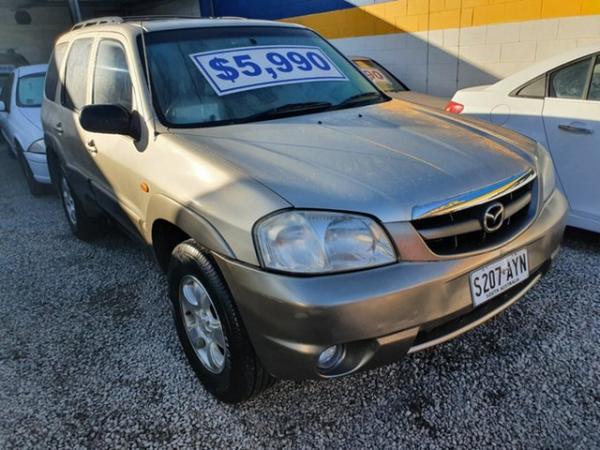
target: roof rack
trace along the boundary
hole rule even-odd
[[[112,24],[123,23],[123,18],[116,16],[109,16],[103,17],[95,18],[79,22],[75,24],[72,28],[72,30],[75,30],[95,25],[106,24]]]
[[[206,17],[186,15],[149,15],[145,16],[111,16],[95,18],[79,22],[72,27],[72,30],[75,30],[91,26],[106,24],[118,24],[128,22],[137,22],[159,20],[195,19],[217,19],[240,20],[246,20],[246,18],[233,16],[215,17]]]

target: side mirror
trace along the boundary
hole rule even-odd
[[[0,100],[0,112],[6,112],[6,107],[4,102]]]
[[[87,131],[99,133],[124,135],[132,137],[136,141],[141,138],[141,129],[139,117],[136,113],[129,113],[126,109],[119,105],[88,105],[82,109],[79,120],[82,127]]]

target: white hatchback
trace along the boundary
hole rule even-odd
[[[492,85],[469,88],[458,91],[448,105],[446,111],[470,116],[512,129],[535,139],[550,150],[562,189],[566,193],[570,206],[568,224],[580,228],[600,232],[600,178],[597,173],[600,168],[600,44],[589,47],[578,48],[536,64]]]
[[[41,123],[41,105],[43,97],[44,82],[47,65],[31,65],[17,68],[12,72],[6,87],[0,99],[0,130],[11,152],[20,162],[26,177],[29,188],[33,195],[39,195],[45,191],[44,185],[49,184],[50,180],[46,158],[46,151]]]

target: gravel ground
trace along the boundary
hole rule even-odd
[[[92,245],[77,241],[70,233],[57,197],[32,198],[16,162],[0,147],[0,449],[51,448],[291,448],[439,448],[462,447],[563,448],[600,448],[600,238],[588,233],[569,231],[562,252],[552,272],[523,300],[490,323],[444,346],[407,358],[391,366],[329,382],[280,382],[256,399],[236,407],[222,405],[206,394],[190,369],[179,346],[166,299],[165,278],[143,250],[116,231],[110,231]]]

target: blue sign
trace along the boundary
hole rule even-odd
[[[250,90],[278,85],[316,81],[347,81],[347,77],[339,70],[333,62],[319,47],[307,46],[257,46],[205,52],[189,55],[211,86],[219,96]]]

